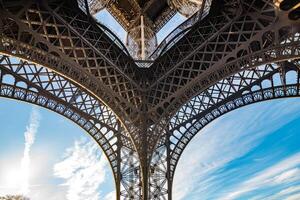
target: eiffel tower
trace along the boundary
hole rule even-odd
[[[0,0],[0,96],[30,103],[46,108],[69,119],[81,127],[97,142],[109,161],[114,177],[117,199],[151,200],[172,200],[172,184],[177,164],[185,148],[197,133],[215,119],[231,111],[253,103],[274,99],[300,96],[300,6],[298,0],[106,0]],[[124,45],[113,32],[94,18],[92,15],[105,8],[112,14],[128,33],[127,41]],[[179,26],[158,45],[155,34],[178,12],[189,18]]]

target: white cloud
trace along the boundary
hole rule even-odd
[[[65,181],[62,185],[62,187],[67,187],[67,193],[66,198],[69,200],[99,200],[100,195],[99,186],[105,181],[107,160],[106,160],[105,156],[101,155],[99,148],[94,141],[89,142],[82,140],[75,142],[73,147],[66,150],[66,153],[63,160],[54,166],[54,175],[60,178],[65,179]]]
[[[206,194],[208,190],[214,187],[215,180],[213,174],[216,170],[220,169],[233,160],[242,156],[258,145],[267,134],[270,134],[285,124],[300,115],[294,111],[300,108],[300,101],[282,100],[278,101],[275,100],[271,102],[265,102],[260,104],[244,107],[243,111],[239,110],[230,113],[211,123],[198,134],[188,146],[180,160],[176,171],[173,186],[173,196],[175,200],[184,199],[193,195],[202,195]],[[278,177],[278,182],[282,177]]]
[[[34,185],[30,184],[30,180],[35,174],[33,168],[35,167],[32,161],[31,149],[33,144],[35,143],[35,138],[39,127],[40,119],[40,115],[38,109],[35,107],[33,107],[28,122],[28,124],[24,133],[24,149],[20,157],[19,152],[15,152],[11,154],[7,154],[1,167],[1,171],[0,176],[1,177],[0,184],[0,196],[7,195],[23,195],[28,196]]]
[[[285,195],[297,192],[300,192],[300,186],[292,186],[290,187],[285,189],[279,192],[278,194],[282,196]]]
[[[229,193],[225,196],[219,198],[228,200],[235,199],[249,192],[254,191],[258,189],[267,188],[273,186],[280,185],[280,184],[292,182],[296,180],[300,180],[300,168],[296,167],[300,164],[300,153],[298,153],[294,155],[263,171],[255,175],[255,176],[248,180],[242,183],[238,187],[234,188],[232,192]]]
[[[251,199],[252,200],[258,200],[262,199],[267,200],[274,200],[283,199],[287,199],[294,196],[295,195],[300,193],[300,186],[296,185],[295,185],[285,188],[278,192],[267,196],[256,196]]]
[[[30,156],[30,152],[31,148],[35,141],[35,137],[39,126],[40,116],[37,109],[34,106],[30,116],[29,126],[26,127],[26,130],[24,134],[25,140],[25,145],[23,157],[21,163],[21,177],[22,175],[21,182],[21,194],[27,195],[30,191],[29,185],[30,165],[30,160],[31,162]]]
[[[300,198],[300,193],[296,193],[298,194],[289,195],[291,196],[285,198],[284,200],[299,200]]]

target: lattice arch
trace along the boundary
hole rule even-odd
[[[0,64],[1,96],[3,97],[12,98],[41,106],[60,114],[74,122],[85,130],[97,141],[109,158],[110,161],[114,161],[115,157],[114,153],[116,149],[116,143],[113,139],[120,128],[116,117],[111,110],[85,92],[84,90],[74,85],[64,78],[52,71],[46,68],[30,62],[22,60],[21,59],[0,54]]]
[[[154,129],[154,133],[161,136],[157,143],[152,155],[151,166],[154,170],[154,175],[157,179],[151,184],[156,185],[161,185],[160,189],[157,193],[162,196],[166,194],[164,191],[171,191],[173,178],[176,166],[184,149],[190,141],[203,127],[214,119],[229,111],[248,104],[264,100],[299,95],[292,92],[293,87],[287,87],[285,72],[295,70],[298,74],[299,67],[299,63],[295,60],[293,64],[286,62],[300,57],[300,34],[297,28],[293,29],[292,25],[276,29],[277,33],[273,34],[269,31],[262,35],[263,39],[259,43],[266,42],[268,48],[258,51],[251,50],[254,44],[258,46],[257,41],[253,41],[250,45],[248,50],[242,50],[246,55],[235,54],[235,58],[229,58],[222,68],[218,68],[202,79],[198,79],[194,80],[195,85],[187,88],[185,95],[177,98],[178,102],[183,101],[192,96],[198,94],[189,100],[171,117],[167,125],[168,117],[161,121]],[[265,79],[270,79],[269,74],[281,72],[282,83],[280,87],[272,82],[271,86],[267,83]],[[258,91],[250,89],[255,82],[261,89]],[[276,35],[281,37],[276,37],[279,45],[272,45]],[[156,159],[157,155],[161,156],[159,160]],[[277,64],[268,64],[276,61]],[[169,110],[169,115],[174,111]],[[270,86],[268,89],[266,85]],[[177,104],[174,108],[178,107]]]
[[[258,102],[281,98],[294,97],[300,97],[300,60],[293,60],[291,61],[286,61],[274,64],[270,64],[262,65],[252,69],[247,69],[220,81],[214,85],[210,87],[194,98],[182,107],[180,111],[174,116],[170,122],[170,134],[169,138],[170,146],[170,171],[172,179],[178,162],[183,151],[195,135],[202,131],[200,130],[215,119],[235,109]]]
[[[70,119],[86,130],[100,145],[106,155],[112,167],[116,184],[117,199],[141,199],[140,161],[135,146],[124,121],[129,123],[132,115],[136,117],[137,106],[140,102],[140,97],[133,81],[135,77],[133,69],[136,67],[132,59],[127,56],[111,39],[101,27],[91,20],[80,10],[71,9],[59,1],[43,1],[39,2],[33,1],[19,1],[9,2],[0,2],[0,41],[1,73],[6,77],[10,76],[13,81],[3,85],[3,96],[17,99],[42,106],[52,110]]]
[[[134,147],[129,136],[118,120],[116,116],[108,107],[104,105],[98,100],[89,95],[84,89],[77,86],[58,74],[47,68],[18,58],[0,54],[0,97],[14,99],[37,105],[55,112],[67,118],[85,130],[99,145],[108,159],[116,182],[118,192],[127,195],[126,186],[131,184],[136,185],[139,183],[129,183],[125,177],[120,181],[120,176],[126,177],[132,172],[128,172],[128,166],[135,166],[139,171],[138,159],[134,159],[135,152]],[[131,160],[128,160],[128,155],[131,155]]]

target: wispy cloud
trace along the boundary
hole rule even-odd
[[[267,188],[273,186],[280,185],[284,183],[294,182],[292,181],[300,180],[300,168],[298,167],[300,164],[300,153],[298,153],[294,155],[265,170],[264,170],[248,180],[242,183],[231,191],[225,196],[219,198],[221,199],[232,200],[237,198],[249,192],[254,191],[258,189]],[[286,193],[288,191],[284,191],[280,194],[282,195],[282,193]]]
[[[24,134],[25,140],[25,146],[22,160],[21,161],[21,177],[22,175],[21,184],[21,194],[26,195],[30,192],[29,182],[30,168],[30,163],[31,159],[30,158],[30,154],[31,148],[35,141],[35,137],[38,130],[40,120],[40,116],[38,111],[36,107],[33,107],[30,117],[29,125],[26,128],[26,130]]]
[[[292,199],[297,196],[299,197],[295,199],[299,199],[300,191],[300,186],[298,185],[294,185],[287,187],[283,189],[278,192],[276,192],[270,195],[259,195],[255,196],[249,200],[262,200],[260,199],[269,200],[274,200],[283,199],[285,200]]]
[[[242,112],[239,110],[232,112],[217,120],[211,123],[196,136],[186,149],[179,163],[175,176],[173,194],[175,200],[188,198],[193,200],[193,197],[201,195],[202,199],[206,199],[205,197],[208,193],[219,192],[216,187],[218,180],[215,176],[217,171],[221,169],[234,160],[244,155],[249,152],[255,147],[260,144],[263,138],[297,117],[300,113],[295,113],[295,109],[300,108],[300,103],[296,101],[292,102],[287,100],[281,100],[245,107]]]
[[[298,194],[293,194],[285,198],[284,200],[299,200],[300,198],[300,193],[296,193]]]
[[[98,200],[100,196],[99,186],[105,181],[106,171],[105,167],[108,163],[104,155],[101,154],[98,145],[93,141],[89,141],[83,140],[75,141],[75,142],[73,147],[67,149],[64,157],[62,161],[54,165],[54,176],[61,178],[66,180],[62,185],[67,187],[67,193],[66,198],[69,200]]]

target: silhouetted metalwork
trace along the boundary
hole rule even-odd
[[[99,24],[89,14],[92,5],[104,6],[96,0],[79,1],[71,0],[62,1],[56,0],[41,1],[1,0],[0,7],[0,96],[24,101],[44,107],[64,116],[80,126],[99,144],[111,165],[116,184],[117,199],[172,199],[172,184],[177,164],[185,148],[195,135],[210,122],[226,113],[243,106],[267,100],[288,97],[298,97],[300,93],[300,19],[290,17],[290,9],[280,10],[281,0],[213,0],[208,14],[202,15],[185,31],[172,37],[171,41],[166,43],[163,51],[159,50],[153,61],[142,60],[135,61],[117,37],[103,25]],[[292,8],[297,11],[300,5],[296,4]],[[157,0],[150,0],[154,4]]]

